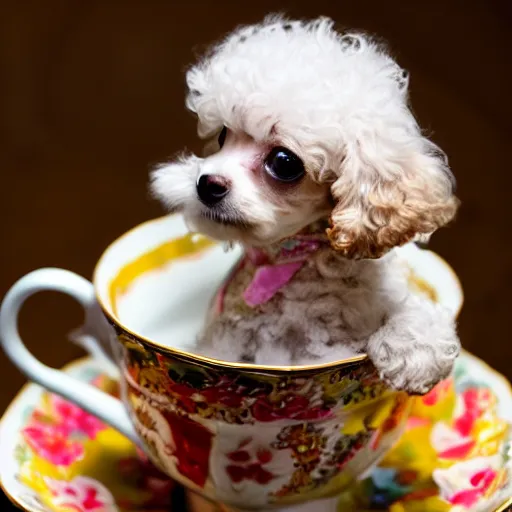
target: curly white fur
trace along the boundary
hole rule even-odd
[[[188,94],[187,107],[198,115],[198,134],[205,139],[214,136],[226,125],[233,133],[243,133],[259,144],[280,144],[292,150],[304,160],[308,171],[308,181],[323,185],[337,203],[331,215],[333,225],[330,234],[334,246],[350,256],[375,257],[420,235],[427,235],[446,223],[454,216],[458,203],[452,191],[454,181],[444,155],[436,145],[423,136],[407,104],[408,79],[406,74],[391,57],[383,46],[364,34],[335,32],[332,20],[322,18],[309,22],[289,21],[279,17],[269,17],[262,24],[238,28],[187,73]],[[194,182],[206,160],[184,157],[180,165],[166,165],[153,175],[153,191],[168,204],[185,209],[190,219],[199,216],[186,199],[194,194]],[[250,180],[246,180],[247,193],[239,192],[246,213],[253,210],[251,224],[267,230],[254,237],[260,241],[276,233],[269,227],[277,224],[275,204],[266,195],[256,194],[257,200],[251,200]],[[178,196],[177,188],[168,186],[165,179],[179,180],[185,168],[192,180],[186,194]],[[214,236],[233,239],[228,229]],[[205,230],[204,223],[191,222],[201,230]]]
[[[303,23],[272,15],[260,24],[237,28],[187,72],[187,107],[197,115],[199,136],[209,140],[209,156],[184,155],[176,162],[163,165],[152,173],[152,190],[170,209],[182,211],[191,228],[221,240],[238,241],[248,246],[266,247],[323,218],[330,218],[329,237],[333,248],[314,259],[257,315],[241,318],[228,312],[209,325],[202,349],[219,358],[280,364],[339,359],[351,352],[367,350],[385,379],[397,387],[423,393],[449,372],[460,347],[452,320],[436,306],[410,297],[393,257],[378,259],[394,248],[416,238],[423,238],[453,219],[459,202],[453,194],[454,180],[443,152],[422,134],[408,106],[408,77],[381,44],[364,34],[336,32],[327,17]],[[289,186],[271,180],[265,166],[266,155],[277,146],[293,151],[302,161],[307,173],[301,181]],[[197,184],[201,175],[218,175],[229,188],[229,194],[220,206],[210,207],[198,200]],[[226,141],[220,149],[214,138],[226,127]],[[359,284],[351,287],[345,274]],[[322,257],[337,263],[323,265]]]
[[[404,389],[412,393],[426,394],[439,380],[448,376],[460,349],[452,313],[442,306],[431,302],[425,298],[412,295],[407,282],[408,268],[393,252],[377,260],[350,261],[331,249],[324,249],[309,259],[307,263],[281,291],[254,314],[242,315],[232,305],[240,301],[240,288],[249,276],[235,275],[227,291],[225,311],[208,325],[200,339],[198,350],[204,355],[224,360],[248,362],[263,365],[282,365],[286,366],[336,361],[366,351],[380,372],[381,378],[397,389]]]

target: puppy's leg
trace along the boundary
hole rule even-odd
[[[410,296],[397,312],[389,317],[384,325],[370,337],[367,348],[367,353],[378,370],[381,378],[394,388],[413,394],[424,394],[431,390],[438,382],[449,376],[456,358],[460,352],[460,342],[456,333],[455,322],[452,315],[446,308],[415,296]]]

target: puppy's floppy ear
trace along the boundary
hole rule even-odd
[[[344,158],[337,173],[338,177],[330,189],[335,204],[331,217],[331,227],[327,232],[334,248],[353,258],[378,258],[394,247],[399,246],[419,236],[429,234],[452,220],[460,203],[453,193],[455,182],[444,155],[437,146],[417,132],[415,126],[401,127],[361,134],[353,143],[345,146]]]

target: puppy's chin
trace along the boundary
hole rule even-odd
[[[190,230],[194,232],[200,233],[211,238],[219,241],[240,242],[245,243],[251,229],[250,225],[244,222],[240,219],[231,219],[227,216],[202,214],[187,215],[185,212],[185,221]]]
[[[265,246],[279,240],[279,236],[270,236],[263,227],[247,222],[240,218],[233,218],[210,215],[204,214],[185,215],[185,222],[191,231],[202,234],[217,241],[240,243],[247,246]]]

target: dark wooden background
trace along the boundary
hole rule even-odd
[[[160,206],[150,200],[146,189],[148,168],[185,146],[196,147],[194,123],[183,107],[183,71],[196,50],[240,22],[256,22],[267,12],[278,9],[296,16],[330,15],[346,26],[370,30],[388,39],[400,63],[411,71],[412,100],[419,119],[448,154],[458,180],[463,206],[457,224],[436,234],[431,245],[454,266],[464,285],[466,300],[459,326],[464,346],[512,378],[511,307],[512,261],[511,228],[512,184],[508,153],[511,131],[511,21],[510,0],[351,0],[260,0],[256,2],[188,1],[143,1],[3,0],[0,4],[0,296],[20,276],[40,266],[64,267],[90,278],[95,261],[110,241],[137,223],[161,214]],[[64,341],[66,332],[81,322],[81,310],[69,299],[52,293],[31,299],[21,317],[22,331],[33,351],[51,365],[60,366],[81,354],[79,349]],[[4,409],[25,380],[2,355],[0,359],[0,411]]]

